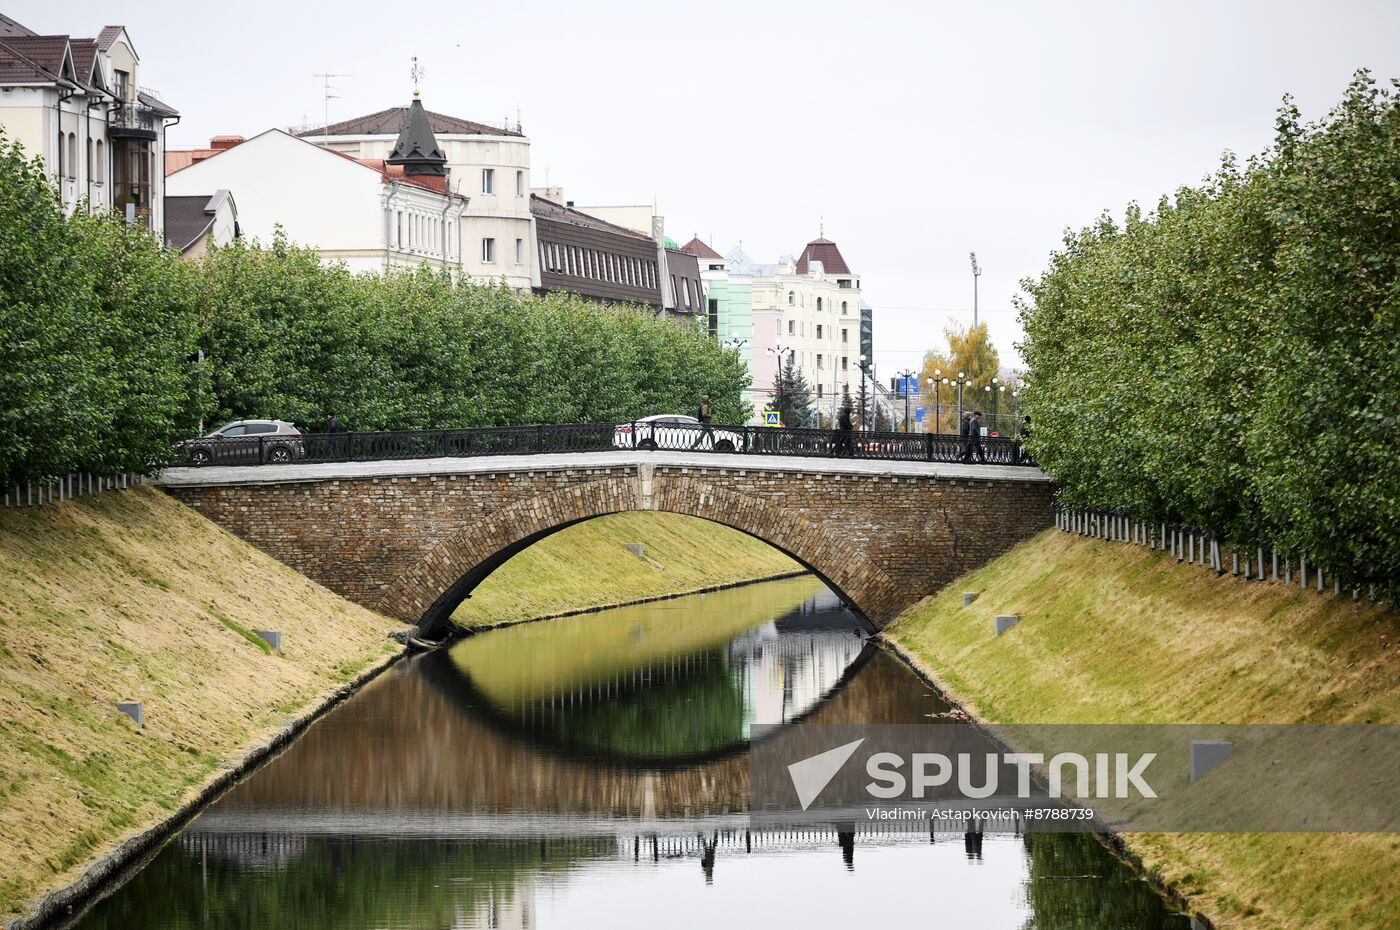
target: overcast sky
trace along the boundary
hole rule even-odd
[[[1368,66],[1384,83],[1400,75],[1400,3],[1394,0],[1097,2],[711,2],[390,3],[344,0],[331,4],[252,1],[229,3],[72,1],[59,4],[24,1],[3,10],[37,32],[90,36],[113,21],[127,26],[142,60],[142,81],[183,113],[170,144],[203,146],[211,135],[321,122],[324,98],[318,72],[342,73],[328,111],[332,121],[408,102],[410,55],[426,68],[422,99],[435,110],[488,123],[523,117],[537,187],[546,177],[579,203],[658,203],[672,237],[682,242],[697,232],[724,253],[737,242],[758,262],[796,252],[823,227],[863,279],[865,299],[876,308],[876,356],[881,376],[917,362],[950,320],[971,321],[970,250],[983,266],[980,307],[1005,361],[1020,335],[1010,303],[1022,277],[1039,273],[1066,226],[1083,226],[1106,207],[1120,216],[1127,201],[1154,205],[1159,195],[1210,173],[1225,148],[1245,155],[1267,147],[1280,97],[1292,92],[1307,119],[1321,116],[1341,95],[1354,69]]]

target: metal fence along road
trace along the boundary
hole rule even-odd
[[[634,421],[620,424],[577,424],[468,429],[317,433],[189,440],[177,446],[172,466],[204,466],[350,462],[483,456],[576,453],[630,450],[703,451],[730,454],[987,464],[1034,467],[1016,439],[986,438],[971,444],[957,436],[914,433],[837,432],[829,430]]]

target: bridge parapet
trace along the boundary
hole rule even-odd
[[[913,462],[823,459],[623,450],[602,453],[167,470],[159,482],[168,493],[265,551],[349,599],[435,634],[470,590],[512,555],[564,526],[609,513],[633,510],[659,510],[686,514],[731,526],[779,547],[822,577],[878,626],[911,604],[1052,523],[1049,478],[1034,468]]]

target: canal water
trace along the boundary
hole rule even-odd
[[[209,928],[393,928],[838,927],[923,924],[959,928],[1188,928],[1190,923],[1086,834],[933,835],[904,832],[759,832],[746,827],[747,739],[755,723],[921,723],[949,707],[903,664],[868,641],[866,628],[818,580],[804,577],[492,631],[400,663],[320,721],[192,822],[127,883],[77,921],[82,930]]]

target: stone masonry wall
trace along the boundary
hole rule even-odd
[[[1045,481],[847,474],[628,464],[609,467],[423,476],[334,479],[242,485],[169,487],[167,492],[259,548],[353,601],[419,626],[426,636],[440,628],[458,602],[506,555],[564,525],[611,512],[650,509],[683,513],[730,525],[785,550],[833,584],[878,626],[911,604],[1051,524],[1051,486]]]

